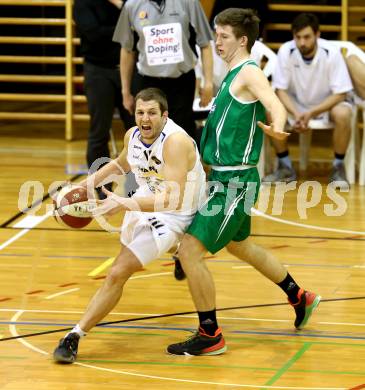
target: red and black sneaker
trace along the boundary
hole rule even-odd
[[[172,344],[167,347],[167,351],[169,354],[180,355],[199,355],[201,356],[216,355],[224,353],[227,349],[222,333],[222,329],[218,328],[213,336],[208,335],[204,332],[202,328],[199,329],[193,336],[189,337],[186,341],[176,344]]]
[[[294,308],[296,314],[296,318],[294,324],[296,329],[303,329],[306,324],[316,308],[320,304],[321,296],[311,292],[300,289],[297,296],[299,300],[298,302],[294,304],[289,301],[289,302]]]

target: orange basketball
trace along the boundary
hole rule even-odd
[[[92,209],[95,208],[95,202],[91,202],[88,200],[87,191],[85,187],[74,185],[67,185],[57,195],[56,199],[54,201],[55,210],[54,211],[54,216],[59,224],[76,229],[82,228],[88,225],[92,220]]]

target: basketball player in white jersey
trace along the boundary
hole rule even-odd
[[[148,263],[176,246],[179,240],[190,223],[205,193],[205,175],[195,142],[184,130],[168,118],[167,103],[164,93],[155,87],[140,91],[136,97],[135,117],[137,126],[130,129],[125,135],[124,148],[118,158],[108,163],[81,184],[85,185],[92,182],[94,187],[98,187],[106,178],[132,170],[136,177],[139,188],[132,198],[123,198],[105,190],[107,197],[97,208],[97,214],[110,215],[127,210],[121,227],[121,249],[109,271],[103,284],[93,297],[80,321],[60,342],[54,353],[55,361],[63,363],[73,363],[76,358],[79,340],[111,311],[120,300],[124,285],[131,275],[140,270]]]

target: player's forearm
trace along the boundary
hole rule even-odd
[[[85,186],[91,186],[95,188],[107,182],[107,179],[110,178],[110,181],[113,181],[112,178],[113,175],[121,175],[125,174],[125,173],[121,165],[119,164],[117,159],[111,161],[79,183],[80,185]]]
[[[202,62],[202,66],[204,81],[204,86],[211,85],[212,87],[213,83],[213,58],[211,45],[209,44],[208,46],[201,48]]]
[[[187,197],[191,196],[188,190],[185,195],[185,184],[183,183],[172,181],[167,181],[163,182],[164,188],[160,191],[154,194],[155,195],[145,196],[146,197],[135,195],[131,199],[138,204],[138,210],[146,212],[176,211],[181,209],[183,202],[188,202],[190,200]]]
[[[315,117],[324,112],[328,111],[333,107],[344,100],[346,96],[346,94],[333,94],[335,95],[331,95],[318,105],[314,107],[310,110],[312,114],[312,117]]]
[[[298,115],[297,114],[297,110],[295,105],[292,99],[289,95],[285,90],[280,90],[280,89],[276,91],[276,92],[279,99],[282,103],[287,111],[289,113],[294,116]]]
[[[176,211],[181,209],[181,204],[180,195],[175,192],[167,191],[168,190],[157,193],[156,195],[143,197],[139,196],[133,196],[132,200],[138,204],[138,210],[145,212],[149,212]]]
[[[131,84],[133,73],[135,62],[135,52],[129,51],[123,48],[121,48],[120,59],[120,69],[122,88],[122,95],[129,95],[131,92]]]
[[[272,97],[268,103],[265,107],[267,110],[272,123],[274,124],[274,128],[283,131],[285,128],[286,123],[287,119],[287,111],[284,105],[280,99],[274,94],[273,93]]]
[[[274,124],[274,128],[276,129],[280,129],[282,132],[285,128],[287,120],[287,112],[284,106],[283,105],[279,105],[275,107],[273,111],[271,111],[272,123]]]

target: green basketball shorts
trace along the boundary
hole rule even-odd
[[[260,184],[260,178],[256,167],[245,170],[229,171],[218,171],[212,170],[208,180],[209,191],[209,195],[206,201],[199,209],[187,231],[190,234],[199,240],[211,253],[215,253],[224,247],[231,241],[242,241],[250,235],[251,227],[251,209],[257,200]]]

